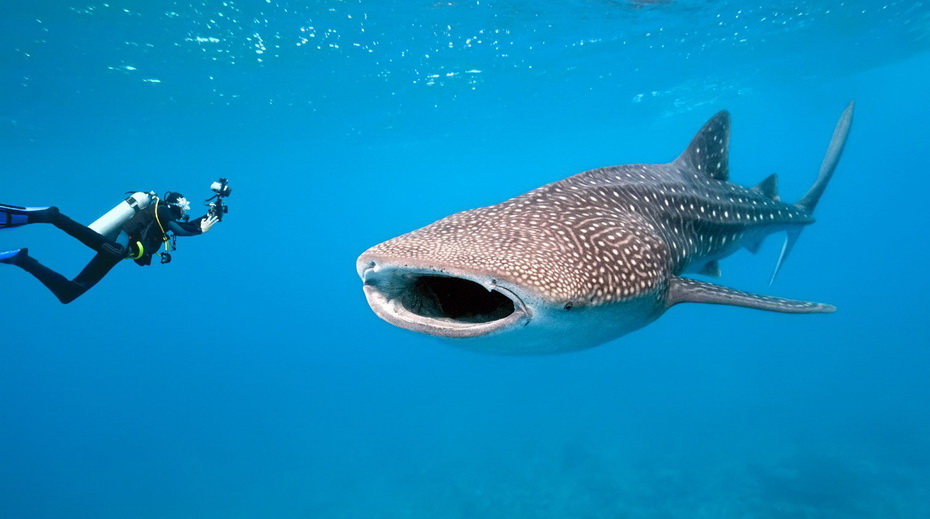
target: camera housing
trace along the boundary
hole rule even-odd
[[[228,179],[224,178],[220,178],[219,180],[214,182],[210,185],[210,189],[216,193],[220,197],[227,197],[231,195],[231,189],[228,184]]]
[[[209,207],[208,214],[215,217],[221,222],[224,215],[228,213],[229,207],[223,202],[223,198],[231,196],[231,188],[229,187],[227,178],[222,178],[210,184],[210,189],[216,194],[205,201]]]

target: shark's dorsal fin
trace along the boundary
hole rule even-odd
[[[835,307],[825,304],[786,299],[744,292],[713,284],[680,277],[671,277],[666,301],[667,307],[680,303],[689,302],[728,305],[770,311],[788,313],[827,313],[835,311]]]
[[[728,179],[728,149],[730,129],[730,117],[728,111],[720,111],[710,119],[706,123],[697,133],[687,148],[675,161],[685,167],[696,169],[699,172],[715,179],[724,181]]]
[[[777,174],[773,173],[764,179],[755,186],[750,190],[773,201],[780,201],[780,197],[778,193],[778,181]],[[748,239],[743,243],[744,247],[755,255],[759,250],[766,236],[759,236],[754,238]],[[770,279],[774,280],[774,276]]]
[[[764,179],[758,184],[751,189],[751,190],[764,196],[774,201],[779,201],[780,199],[778,192],[778,183],[777,174],[773,173]]]

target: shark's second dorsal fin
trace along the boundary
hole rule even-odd
[[[713,284],[680,277],[673,277],[670,281],[666,303],[667,307],[680,303],[689,302],[728,305],[770,311],[788,313],[827,313],[835,311],[835,307],[825,304],[779,298],[740,291]]]
[[[774,201],[779,201],[780,199],[778,192],[778,181],[777,174],[773,173],[764,179],[758,184],[751,189],[751,191],[756,192]]]
[[[695,136],[687,148],[675,161],[685,167],[692,168],[714,179],[728,181],[728,149],[730,129],[730,117],[728,111],[721,111],[708,120]]]

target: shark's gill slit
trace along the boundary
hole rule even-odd
[[[467,323],[485,323],[500,320],[514,313],[515,309],[514,300],[495,290],[490,291],[478,283],[462,278],[434,275],[422,275],[411,278],[397,298],[405,309],[412,313],[428,318],[447,319]]]

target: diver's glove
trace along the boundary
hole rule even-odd
[[[200,225],[201,233],[206,233],[219,221],[217,215],[211,215],[211,216],[201,219]]]

